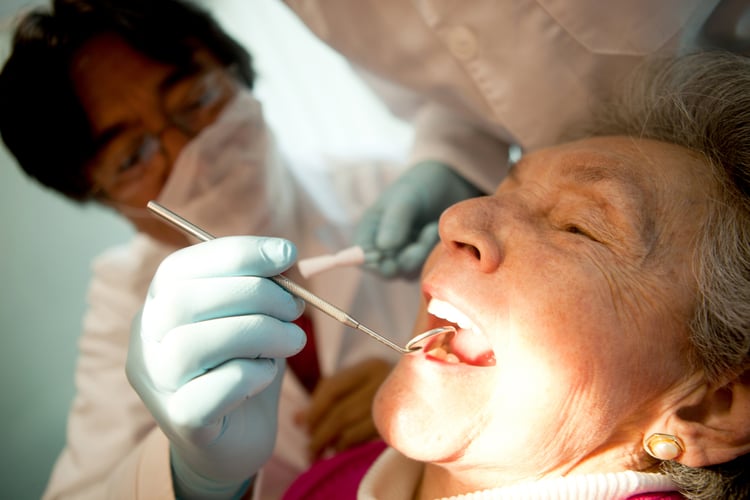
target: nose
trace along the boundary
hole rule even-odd
[[[169,165],[173,165],[181,151],[192,138],[192,136],[178,127],[171,124],[161,130],[158,136],[161,142],[163,150],[167,157]]]
[[[192,131],[181,128],[163,108],[161,102],[156,99],[149,96],[138,101],[139,109],[139,117],[143,125],[144,129],[154,137],[159,139],[161,152],[165,156],[167,165],[171,167],[179,154],[185,146],[192,138],[193,134]]]
[[[443,212],[439,222],[439,232],[442,243],[450,252],[468,260],[482,272],[489,273],[494,272],[502,262],[502,246],[493,229],[493,214],[497,207],[493,207],[493,199],[489,197],[480,197],[463,201],[452,206]]]

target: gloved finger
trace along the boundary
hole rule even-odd
[[[379,260],[379,261],[364,265],[365,268],[375,272],[384,278],[388,279],[393,278],[399,275],[399,267],[395,257],[386,257]]]
[[[382,205],[379,203],[368,208],[362,216],[355,229],[353,239],[354,243],[365,250],[371,250],[376,248],[376,238],[382,215]]]
[[[263,358],[255,360],[235,359],[192,380],[183,386],[169,398],[167,405],[167,415],[172,425],[182,433],[190,434],[206,427],[214,427],[217,433],[221,431],[222,419],[248,399],[259,393],[269,386],[278,373],[278,363],[271,359]]]
[[[185,325],[171,330],[162,340],[157,351],[153,355],[149,355],[147,362],[154,386],[160,390],[174,392],[185,383],[230,360],[240,358],[252,359],[263,358],[285,358],[300,352],[306,343],[306,337],[302,329],[293,323],[283,322],[271,317],[262,315],[231,317]]]
[[[398,256],[396,260],[398,269],[401,275],[413,278],[418,276],[425,261],[439,240],[438,225],[437,221],[426,225],[422,229],[417,240],[407,246]]]
[[[266,278],[231,276],[232,277],[194,279],[161,284],[160,292],[146,301],[141,320],[141,335],[146,339],[160,340],[163,335],[177,326],[223,317],[260,314],[272,316],[284,321],[293,321],[304,311],[304,301],[298,299],[272,281]]]
[[[373,271],[380,273],[380,269],[383,263],[388,260],[395,262],[395,257],[398,253],[394,250],[385,251],[374,249],[365,250],[365,260],[361,267]]]
[[[266,277],[278,274],[289,268],[296,261],[297,251],[295,245],[287,240],[279,238],[248,236],[230,236],[201,243],[178,250],[166,258],[159,266],[151,284],[149,295],[156,295],[163,283],[169,284],[175,281],[197,278],[228,276],[259,276]]]
[[[409,242],[419,215],[417,211],[418,207],[414,202],[411,195],[404,194],[399,196],[393,196],[389,197],[389,203],[383,207],[377,232],[375,236],[375,248],[382,250],[386,250],[399,249]]]

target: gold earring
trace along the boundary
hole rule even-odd
[[[668,434],[654,433],[644,440],[643,446],[646,452],[651,456],[659,460],[672,460],[680,456],[684,451],[684,446],[678,437]]]

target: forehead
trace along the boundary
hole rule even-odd
[[[125,131],[145,127],[162,127],[163,110],[167,102],[177,102],[189,87],[189,83],[204,70],[223,67],[210,51],[197,46],[190,57],[179,64],[169,64],[153,59],[134,48],[117,34],[102,34],[89,40],[79,48],[71,65],[71,77],[81,106],[86,113],[98,148],[104,147]]]
[[[80,103],[87,115],[97,142],[106,143],[116,133],[112,131],[146,119],[158,109],[160,89],[169,78],[174,69],[167,65],[151,59],[131,47],[122,39],[115,35],[100,35],[90,40],[79,49],[71,66],[71,77]]]
[[[191,56],[182,62],[172,64],[153,59],[130,45],[121,37],[115,34],[101,34],[90,39],[78,49],[71,63],[70,76],[83,106],[89,110],[94,111],[100,108],[108,108],[120,98],[128,102],[145,97],[149,94],[164,93],[181,80],[205,69],[223,66],[209,50],[197,44]]]
[[[672,144],[654,140],[615,136],[589,138],[545,149],[529,154],[513,168],[512,178],[537,180],[551,178],[563,180],[579,186],[611,185],[633,198],[688,196],[692,198],[704,198],[714,184],[711,178],[709,167],[697,154],[685,148]]]
[[[113,96],[156,85],[174,68],[168,65],[152,59],[132,47],[122,38],[113,34],[104,34],[92,38],[80,47],[76,53],[71,65],[71,78],[84,105],[94,103],[105,96]]]
[[[512,169],[507,188],[530,186],[540,186],[550,204],[568,199],[568,206],[578,207],[585,213],[593,217],[592,208],[606,215],[607,225],[614,230],[621,228],[623,222],[637,233],[650,252],[659,249],[670,252],[676,247],[693,241],[707,215],[708,200],[716,185],[708,165],[694,152],[676,145],[658,141],[625,137],[601,137],[586,139],[546,149],[530,154]]]

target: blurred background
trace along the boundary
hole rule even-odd
[[[74,391],[73,378],[78,336],[80,332],[91,258],[113,243],[125,241],[131,233],[129,226],[111,213],[97,207],[80,207],[39,186],[24,175],[4,147],[0,146],[0,280],[3,286],[0,296],[0,403],[0,481],[3,499],[35,499],[40,497],[54,461],[64,443],[65,419]],[[0,56],[3,62],[8,55],[10,32],[17,9],[35,4],[27,0],[0,0]]]
[[[0,299],[0,408],[0,497],[17,500],[40,498],[53,464],[64,443],[66,415],[74,393],[74,368],[92,258],[109,246],[127,241],[133,232],[127,223],[101,207],[76,205],[29,180],[0,143],[0,282],[4,284]],[[344,61],[313,37],[278,0],[205,0],[200,3],[211,10],[228,31],[252,51],[259,76],[256,93],[263,103],[266,117],[277,134],[281,146],[293,163],[316,175],[343,158],[361,156],[393,159],[402,156],[410,138],[409,128],[388,113]],[[0,62],[8,56],[10,35],[19,12],[49,2],[34,0],[0,0]]]

